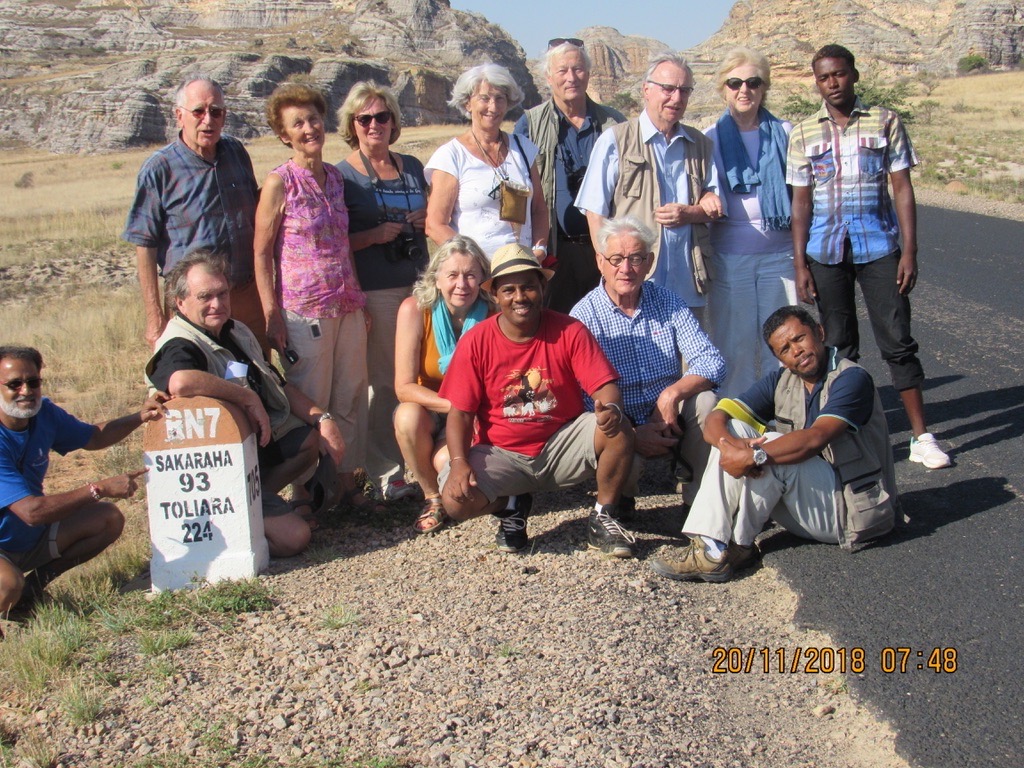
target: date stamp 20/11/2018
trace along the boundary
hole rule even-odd
[[[924,649],[890,646],[882,647],[876,656],[868,654],[863,647],[838,648],[810,646],[789,648],[775,647],[719,647],[712,650],[712,673],[721,674],[756,673],[827,674],[864,673],[871,667],[885,674],[904,674],[916,671],[926,671],[938,674],[956,673],[958,666],[958,650],[954,647],[936,647]]]

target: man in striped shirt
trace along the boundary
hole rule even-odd
[[[919,162],[899,115],[888,109],[865,105],[853,90],[859,78],[852,52],[835,44],[823,46],[811,60],[816,84],[824,102],[818,112],[795,126],[790,138],[786,180],[793,188],[792,229],[797,290],[802,301],[817,304],[826,335],[826,344],[837,348],[840,356],[855,361],[860,357],[855,285],[860,284],[877,344],[905,408],[912,431],[910,459],[932,470],[949,466],[951,461],[928,430],[925,417],[922,387],[924,372],[917,354],[919,346],[911,335],[909,294],[917,282],[916,202],[909,169]]]

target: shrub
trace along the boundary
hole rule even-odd
[[[965,75],[977,72],[984,72],[988,70],[989,66],[989,62],[985,57],[978,54],[970,54],[961,58],[957,64],[958,74]]]

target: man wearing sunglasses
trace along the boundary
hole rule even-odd
[[[40,598],[47,584],[62,573],[96,556],[119,537],[125,520],[120,510],[107,499],[129,499],[137,489],[142,469],[86,483],[63,493],[44,495],[43,486],[51,449],[63,455],[77,449],[99,450],[121,441],[145,422],[161,418],[163,407],[157,398],[148,399],[140,412],[95,425],[84,423],[42,396],[42,356],[34,347],[0,346],[0,618],[6,618],[12,609],[26,610]]]
[[[677,54],[663,53],[652,57],[641,88],[645,106],[639,117],[613,127],[598,138],[575,205],[586,214],[593,237],[607,218],[634,215],[658,234],[651,273],[653,282],[678,294],[701,321],[708,276],[703,262],[710,254],[710,236],[706,223],[721,217],[724,209],[716,192],[719,183],[712,159],[713,145],[698,129],[681,124],[693,86],[693,74],[687,62]]]
[[[597,235],[597,262],[602,278],[601,284],[586,295],[570,313],[587,327],[619,374],[624,414],[636,428],[635,451],[641,458],[675,455],[687,466],[690,481],[683,485],[683,504],[691,506],[707,463],[710,448],[703,439],[703,424],[718,402],[712,390],[722,383],[727,369],[723,359],[682,299],[673,292],[646,280],[653,262],[652,249],[656,238],[652,230],[634,216],[606,220]],[[636,482],[643,462],[634,460],[633,477],[624,490],[619,509],[629,514],[635,506]]]
[[[171,314],[161,296],[160,276],[192,250],[207,249],[229,258],[233,287],[232,304],[235,315],[255,332],[264,351],[270,351],[265,334],[266,325],[254,279],[253,240],[258,188],[249,155],[240,141],[223,133],[227,112],[222,86],[206,76],[197,76],[185,82],[176,92],[174,112],[179,132],[176,140],[152,155],[139,171],[135,196],[122,237],[136,246],[137,268],[146,317],[145,340],[152,346],[162,332]]]
[[[595,264],[595,254],[586,217],[573,204],[583,179],[595,141],[606,128],[625,121],[624,116],[616,110],[593,101],[587,94],[592,64],[581,39],[557,38],[550,41],[543,62],[551,95],[550,99],[524,113],[515,126],[515,132],[529,137],[540,148],[537,163],[552,225],[548,241],[549,255],[557,259],[555,274],[548,287],[547,297],[550,308],[566,313],[601,280]]]

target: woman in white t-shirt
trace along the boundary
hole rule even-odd
[[[779,363],[762,339],[761,325],[776,308],[797,303],[794,277],[790,195],[784,179],[790,123],[778,119],[763,107],[770,81],[770,67],[765,55],[741,47],[730,50],[716,72],[717,87],[728,109],[705,134],[716,144],[714,156],[726,215],[711,224],[711,236],[715,254],[712,258],[712,277],[706,316],[710,337],[726,359],[727,375],[719,393],[725,396],[739,395]]]
[[[467,70],[457,80],[450,104],[470,118],[471,124],[467,132],[441,146],[428,161],[424,173],[432,189],[427,208],[426,233],[438,246],[457,234],[473,238],[489,258],[501,245],[517,242],[532,249],[542,263],[547,259],[548,214],[535,161],[539,150],[527,137],[502,132],[501,125],[509,109],[521,103],[523,94],[506,68],[494,64],[484,64]]]

